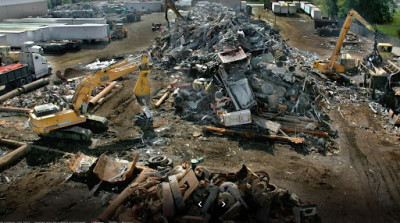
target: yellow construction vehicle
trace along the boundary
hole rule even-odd
[[[122,23],[118,23],[114,25],[112,29],[113,29],[113,31],[111,35],[111,38],[114,39],[119,39],[126,38],[128,34],[128,32]]]
[[[179,18],[183,18],[182,16],[176,8],[173,0],[164,0],[164,6],[165,14],[165,18],[168,24],[169,27],[168,12],[169,8],[170,9],[174,12],[178,19]]]
[[[102,117],[89,115],[87,113],[89,102],[91,98],[92,90],[96,87],[131,73],[139,69],[140,73],[134,91],[139,103],[148,105],[150,98],[150,90],[148,85],[149,67],[147,57],[142,55],[140,65],[136,65],[129,60],[125,60],[121,62],[99,71],[83,79],[77,87],[71,103],[68,108],[63,110],[53,104],[48,104],[37,106],[29,113],[29,125],[34,132],[44,136],[62,138],[67,138],[79,140],[89,140],[92,135],[92,131],[104,131],[107,127],[107,119]]]
[[[4,65],[9,65],[15,63],[17,63],[19,60],[19,52],[13,51],[11,51],[11,47],[9,46],[0,46],[0,66],[3,62]]]
[[[379,53],[383,60],[387,60],[391,59],[393,55],[392,56],[393,45],[389,43],[380,43],[377,45],[377,49]]]
[[[375,28],[373,27],[354,10],[350,10],[344,23],[340,33],[334,49],[330,58],[326,61],[314,61],[313,68],[314,68],[318,69],[321,73],[329,75],[329,74],[338,73],[344,73],[345,71],[345,65],[338,63],[337,61],[341,53],[340,52],[343,43],[353,21],[352,19],[355,18],[375,34],[376,32]],[[375,44],[374,49],[375,51],[376,47],[376,42]]]

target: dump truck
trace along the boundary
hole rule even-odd
[[[0,85],[5,85],[7,89],[11,89],[16,87],[20,87],[37,79],[43,77],[51,75],[52,69],[50,65],[43,56],[37,53],[27,52],[20,52],[19,59],[20,63],[3,66],[0,67]]]
[[[3,65],[8,65],[19,62],[19,57],[20,51],[13,51],[10,46],[0,46],[0,65],[5,64]],[[43,50],[40,46],[34,45],[34,41],[26,41],[21,47],[21,49],[25,52],[37,53],[43,55],[44,51]]]

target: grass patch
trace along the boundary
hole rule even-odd
[[[391,25],[377,25],[376,28],[377,28],[379,32],[383,33],[396,37],[398,37],[397,32],[397,30],[400,30],[400,26],[396,27],[395,27]]]
[[[377,30],[382,33],[386,34],[399,38],[399,35],[397,34],[397,30],[400,30],[400,10],[396,10],[396,12],[393,16],[393,22],[389,24],[381,25],[376,25]]]

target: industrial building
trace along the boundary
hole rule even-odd
[[[39,42],[53,40],[106,40],[110,35],[110,31],[109,26],[104,18],[24,18],[20,19],[5,19],[0,25],[0,45],[7,45],[13,47],[19,47],[26,41],[30,41]]]
[[[1,0],[0,3],[0,21],[11,18],[22,18],[31,16],[33,17],[46,15],[48,9],[47,0]]]

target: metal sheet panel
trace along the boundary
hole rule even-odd
[[[84,24],[80,25],[65,25],[55,26],[49,27],[50,33],[51,38],[54,40],[97,40],[104,39],[108,38],[108,25],[106,24]]]
[[[2,34],[0,34],[0,45],[7,45],[6,35]]]
[[[20,47],[22,44],[23,43],[29,40],[27,31],[0,31],[0,34],[5,34],[6,36],[7,45],[11,46],[12,47]]]
[[[219,52],[218,55],[222,62],[223,63],[230,63],[236,61],[242,60],[247,58],[247,56],[246,54],[240,46],[236,48],[225,48],[223,52]]]

